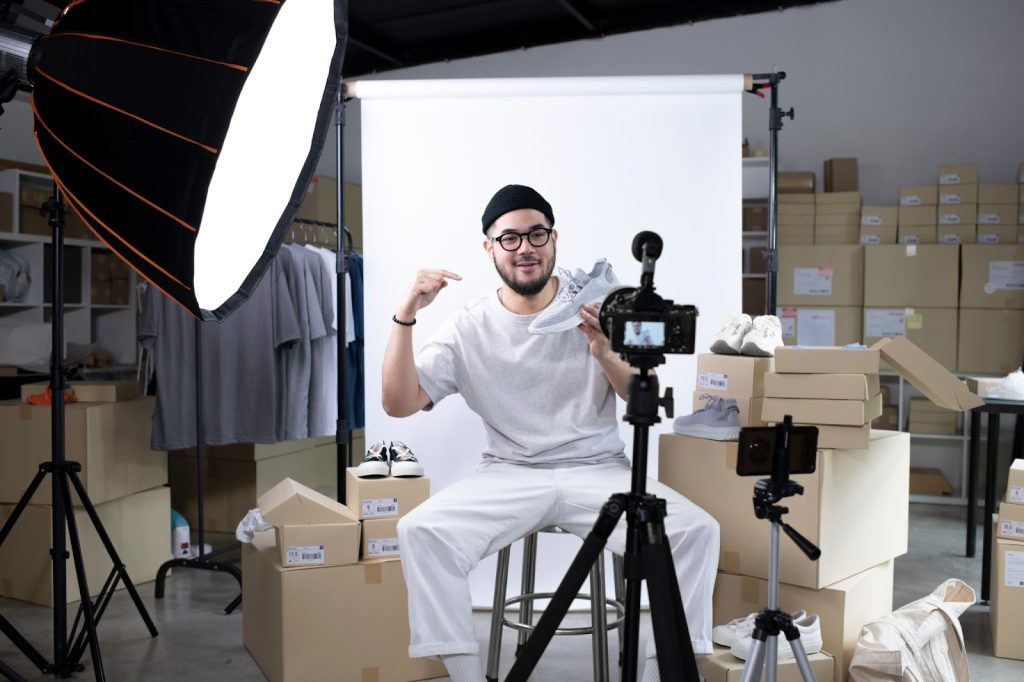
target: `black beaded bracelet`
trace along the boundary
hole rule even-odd
[[[393,322],[402,326],[410,327],[416,324],[416,320],[415,318],[411,321],[403,321],[398,319],[396,315],[393,315],[392,318]]]

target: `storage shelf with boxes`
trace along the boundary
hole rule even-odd
[[[1024,626],[1020,616],[1024,609],[1024,460],[1018,459],[1013,462],[1009,470],[1007,492],[999,507],[998,516],[994,521],[991,568],[990,621],[994,654],[999,657],[1024,660]]]

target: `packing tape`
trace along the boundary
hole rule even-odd
[[[370,667],[361,669],[361,682],[379,682],[380,678],[380,674],[379,667]]]
[[[382,567],[383,564],[379,563],[369,563],[364,565],[364,584],[380,584],[383,582]]]
[[[760,601],[760,580],[748,577],[741,578],[741,601],[747,604],[758,604]]]
[[[740,570],[741,557],[740,552],[734,551],[724,551],[722,554],[720,569],[726,573],[739,574]]]

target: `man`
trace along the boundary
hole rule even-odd
[[[410,656],[440,656],[454,682],[481,682],[484,678],[473,626],[468,574],[480,560],[539,528],[555,525],[582,537],[588,534],[609,495],[630,489],[630,466],[616,428],[615,395],[625,398],[632,368],[610,350],[607,338],[599,329],[594,305],[583,306],[579,330],[532,336],[527,330],[532,319],[554,301],[564,283],[553,277],[558,236],[551,206],[537,191],[523,185],[509,185],[496,192],[483,213],[484,248],[503,283],[497,290],[463,308],[414,357],[412,331],[417,315],[460,275],[441,269],[421,269],[393,317],[394,325],[384,357],[382,403],[389,416],[404,417],[430,408],[447,396],[458,392],[483,420],[487,436],[483,460],[476,473],[441,490],[401,520],[398,529],[409,596]],[[648,480],[647,490],[669,501],[666,525],[694,649],[698,653],[711,653],[711,600],[719,553],[718,525],[708,514],[665,485]],[[624,517],[608,541],[610,551],[624,553],[627,522]],[[644,680],[659,680],[654,645],[648,642]]]
[[[629,346],[651,346],[655,345],[649,329],[644,328],[642,321],[632,321],[630,330],[624,335],[623,344]]]

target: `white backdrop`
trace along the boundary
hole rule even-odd
[[[532,185],[552,204],[559,234],[557,261],[562,268],[589,270],[597,258],[607,257],[622,283],[638,285],[640,266],[629,251],[635,233],[652,229],[664,238],[664,250],[654,277],[658,293],[679,303],[695,304],[699,310],[697,349],[706,349],[724,316],[741,308],[741,75],[716,76],[446,80],[440,81],[367,81],[354,84],[361,101],[365,277],[366,442],[397,439],[408,444],[424,464],[435,492],[471,472],[479,462],[485,435],[480,421],[457,395],[446,399],[432,411],[401,420],[388,417],[380,406],[380,368],[393,313],[419,267],[441,267],[463,275],[417,316],[414,346],[420,347],[442,322],[468,302],[495,290],[501,283],[483,249],[480,216],[493,192],[508,183]],[[540,591],[554,589],[580,543],[575,537],[543,536],[538,551],[537,586]],[[658,372],[662,387],[675,387],[678,414],[689,413],[695,382],[695,357],[671,355]],[[471,577],[474,606],[491,606],[495,563],[493,556],[479,565]],[[649,473],[656,478],[658,434],[672,430],[667,418],[650,433]],[[511,561],[510,585],[518,585],[518,542]],[[632,428],[623,422],[619,431],[631,456]]]

